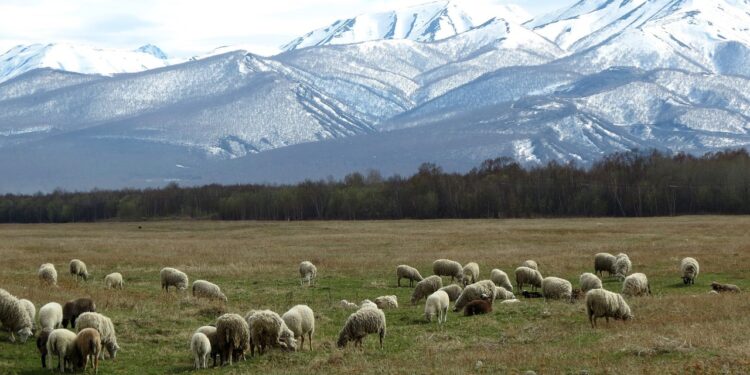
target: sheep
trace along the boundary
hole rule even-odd
[[[19,299],[19,302],[22,306],[28,315],[32,323],[32,332],[35,328],[36,308],[32,302],[26,299]]]
[[[605,271],[608,273],[608,276],[612,276],[615,272],[614,265],[616,260],[615,256],[609,253],[596,253],[594,261],[595,265],[595,274],[599,274],[602,278]]]
[[[522,291],[521,294],[524,298],[530,299],[535,298],[541,298],[543,297],[542,293],[538,292],[536,292]]]
[[[247,349],[250,337],[249,327],[246,320],[237,314],[228,313],[221,316],[216,320],[216,331],[219,351],[222,365],[224,365],[228,362],[230,366],[233,364],[233,357],[238,356],[244,356],[244,353]]]
[[[288,327],[282,318],[276,313],[270,310],[252,311],[246,315],[246,320],[249,326],[250,340],[249,339],[251,355],[255,356],[255,349],[258,348],[258,354],[264,354],[267,347],[276,346],[292,350],[296,350],[297,346],[296,340],[293,333]]]
[[[73,369],[73,360],[75,357],[77,335],[74,333],[66,329],[54,329],[49,335],[47,341],[47,354],[51,356],[58,356],[58,367],[60,371],[64,373],[66,368]]]
[[[101,334],[96,329],[90,328],[86,328],[78,332],[75,342],[76,348],[76,367],[86,369],[90,360],[95,373],[98,373],[99,360],[102,350]]]
[[[37,273],[39,280],[51,286],[57,286],[57,272],[53,264],[49,263],[46,263],[41,265]]]
[[[397,296],[393,295],[388,295],[390,296],[381,296],[376,298],[374,302],[377,306],[378,308],[383,309],[398,308],[398,303]]]
[[[360,309],[365,308],[373,308],[378,309],[379,307],[373,302],[368,299],[364,299],[366,300],[361,301],[360,305]]]
[[[74,276],[77,282],[79,277],[85,281],[87,281],[89,274],[85,263],[78,259],[72,259],[69,264],[69,270],[70,274]]]
[[[642,273],[635,273],[626,277],[623,283],[622,294],[628,296],[636,296],[651,295],[651,291],[649,282],[646,275]]]
[[[449,304],[450,303],[449,294],[445,291],[441,289],[431,294],[427,299],[425,305],[425,317],[428,322],[431,322],[433,317],[437,316],[438,325],[444,323],[447,319]]]
[[[359,309],[359,307],[357,304],[350,302],[346,300],[341,300],[339,304],[340,307],[346,309]]]
[[[458,299],[456,301],[454,307],[454,312],[457,312],[464,308],[466,305],[472,301],[482,299],[486,299],[491,303],[495,300],[496,285],[490,280],[484,280],[473,284],[468,285],[462,292]]]
[[[199,332],[195,332],[191,338],[190,349],[194,357],[194,369],[208,368],[207,364],[209,355],[211,355],[212,351],[211,344],[207,336],[203,333]]]
[[[282,315],[282,319],[286,325],[293,333],[295,338],[300,337],[300,348],[304,348],[305,335],[308,336],[310,350],[312,351],[312,339],[315,329],[315,319],[313,310],[309,307],[305,305],[296,305]]]
[[[383,341],[386,334],[386,317],[382,310],[376,309],[360,309],[349,316],[346,321],[338,336],[337,345],[338,348],[345,348],[349,341],[354,341],[356,346],[362,347],[362,340],[369,334],[379,334],[380,348],[383,349]]]
[[[300,282],[301,287],[306,280],[309,286],[315,286],[315,281],[317,274],[317,269],[315,265],[309,261],[304,261],[299,264]]]
[[[28,313],[19,299],[9,293],[5,290],[0,288],[0,322],[5,329],[10,333],[10,341],[15,343],[15,334],[18,333],[21,343],[25,343],[28,338],[33,335],[33,322],[30,318]]]
[[[86,312],[96,312],[96,307],[95,303],[92,299],[88,298],[81,298],[67,302],[64,306],[63,311],[62,326],[66,328],[68,327],[68,323],[70,322],[71,328],[75,327],[76,319],[82,314]]]
[[[117,352],[120,348],[117,342],[116,332],[111,319],[101,314],[94,312],[87,312],[80,315],[76,321],[75,326],[78,332],[87,328],[94,328],[100,333],[102,343],[106,349],[111,359],[115,359]],[[99,357],[104,358],[104,354],[102,351]]]
[[[733,292],[737,293],[741,292],[740,288],[736,285],[730,284],[723,284],[716,282],[712,282],[711,286],[713,291],[721,293],[722,292]]]
[[[36,345],[41,357],[42,368],[46,368],[47,361],[46,360],[48,354],[47,347],[47,343],[49,336],[53,329],[45,328],[42,330],[37,338]]]
[[[542,280],[542,293],[545,299],[562,299],[572,301],[572,284],[567,280],[555,277],[547,277]]]
[[[203,326],[194,331],[197,333],[203,333],[208,339],[211,346],[211,351],[210,356],[212,360],[213,366],[215,367],[217,363],[217,357],[219,356],[218,345],[217,332],[216,327],[212,326]]]
[[[628,275],[629,275],[632,269],[632,263],[629,258],[627,254],[621,253],[616,256],[616,259],[614,264],[615,276],[619,277],[622,281]]]
[[[495,286],[495,300],[508,300],[515,299],[515,295],[514,294],[503,287],[499,286]]]
[[[58,303],[54,302],[50,302],[41,307],[39,311],[39,317],[41,328],[43,329],[47,328],[51,330],[59,328],[62,326],[63,314],[63,310],[62,306]]]
[[[455,281],[462,282],[463,278],[463,268],[460,263],[451,260],[443,259],[439,259],[433,262],[433,271],[434,275],[441,276],[451,276],[451,282]]]
[[[495,284],[504,288],[509,291],[513,292],[513,287],[511,283],[507,274],[503,271],[499,269],[493,269],[490,274],[490,278]]]
[[[452,302],[456,301],[460,295],[463,290],[462,286],[455,284],[451,284],[453,285],[446,286],[438,289],[447,293],[449,297],[449,301]]]
[[[477,282],[479,277],[479,268],[478,264],[474,262],[470,262],[463,267],[463,276],[464,274],[463,280],[464,286]]]
[[[482,300],[474,300],[467,304],[464,311],[464,316],[471,316],[485,314],[492,312],[492,305],[488,301]]]
[[[537,271],[539,270],[537,262],[533,260],[526,260],[519,266],[523,267],[527,267],[533,269]]]
[[[436,291],[442,288],[442,280],[440,276],[434,275],[426,278],[422,281],[418,282],[413,292],[410,300],[413,305],[423,298],[425,298]]]
[[[585,300],[587,313],[592,328],[597,328],[596,320],[600,317],[605,317],[608,323],[610,317],[619,320],[627,321],[634,318],[629,307],[622,295],[608,291],[604,289],[594,289],[587,292]]]
[[[221,290],[219,286],[205,280],[197,280],[193,282],[192,288],[192,292],[193,296],[198,298],[203,297],[210,299],[220,300],[226,302],[228,301],[227,297]]]
[[[188,276],[183,272],[174,268],[166,267],[160,270],[161,288],[164,289],[168,294],[170,286],[174,286],[179,290],[186,290],[188,286],[189,282]]]
[[[540,272],[529,267],[521,266],[515,270],[516,283],[519,289],[519,290],[523,290],[524,284],[528,284],[532,286],[532,291],[536,291],[536,288],[541,288],[541,284],[543,278]]]
[[[123,289],[123,277],[121,273],[115,272],[116,273],[111,273],[106,276],[105,279],[105,283],[106,287],[111,289],[114,288],[119,289]]]
[[[587,292],[593,289],[599,289],[603,288],[601,279],[597,275],[590,273],[584,273],[580,275],[579,280],[580,284],[580,288],[583,293]]]
[[[423,278],[417,269],[407,265],[399,265],[396,270],[397,278],[397,284],[400,288],[400,279],[404,278],[409,280],[409,286],[413,288],[414,281],[418,282],[423,280]]]
[[[685,285],[693,285],[699,273],[699,264],[697,260],[691,257],[687,257],[681,260],[680,269],[682,274],[682,278]]]

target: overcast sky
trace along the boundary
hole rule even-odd
[[[422,0],[282,0],[258,1],[208,0],[0,0],[0,54],[19,44],[64,42],[83,43],[96,46],[134,49],[149,42],[160,47],[169,55],[175,57],[186,57],[205,53],[219,46],[241,44],[258,53],[269,53],[279,46],[311,30],[328,25],[338,19],[352,17],[363,13],[401,8],[426,2]],[[532,14],[541,14],[570,4],[574,0],[464,0],[462,1],[518,4]]]

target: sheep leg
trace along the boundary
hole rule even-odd
[[[309,343],[310,351],[314,350],[312,348],[313,345],[312,344],[312,332],[308,332]]]
[[[401,276],[397,277],[397,286],[400,287],[400,283],[401,277],[399,277]]]
[[[384,329],[379,332],[379,338],[381,351],[383,348],[383,341],[385,333]]]
[[[61,373],[64,373],[65,364],[65,360],[62,355],[61,352],[59,355],[58,353],[59,365],[59,369]]]
[[[596,318],[593,314],[589,314],[589,319],[592,329],[595,329],[596,327]]]

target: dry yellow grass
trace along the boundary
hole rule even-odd
[[[711,280],[734,283],[747,291],[750,287],[750,217],[688,217],[647,219],[515,220],[277,223],[167,222],[0,226],[0,287],[37,305],[85,296],[95,298],[100,311],[114,320],[122,350],[116,362],[106,361],[100,365],[100,374],[192,372],[188,341],[194,328],[211,322],[224,311],[243,313],[252,308],[269,308],[281,313],[298,302],[309,304],[316,312],[318,328],[313,340],[316,350],[291,353],[274,352],[229,368],[204,371],[210,373],[239,373],[254,372],[298,374],[312,370],[324,373],[517,373],[532,369],[540,373],[675,373],[747,373],[750,368],[750,301],[745,294],[713,296],[707,294]],[[628,300],[637,319],[629,323],[613,322],[593,331],[588,324],[582,304],[529,300],[512,306],[496,305],[493,314],[468,319],[451,312],[443,329],[423,321],[423,305],[408,306],[410,287],[395,288],[395,266],[408,263],[429,276],[433,259],[442,258],[478,262],[484,279],[494,267],[510,273],[525,259],[536,259],[544,276],[564,277],[577,285],[580,273],[592,271],[595,252],[629,253],[635,271],[648,274],[655,296]],[[388,327],[384,351],[378,350],[375,337],[365,340],[365,351],[335,349],[336,335],[349,312],[336,307],[340,299],[355,301],[390,294],[398,295],[401,309],[387,311]],[[159,268],[173,266],[187,272],[192,281],[201,278],[220,284],[230,301],[227,306],[174,295],[166,296],[159,290]],[[34,343],[13,344],[0,332],[0,373],[42,374]],[[691,255],[701,262],[701,274],[693,287],[683,287],[678,270],[680,258]],[[299,287],[297,267],[301,260],[312,260],[319,268],[317,288]],[[51,261],[59,269],[59,289],[41,287],[35,275],[38,266]],[[94,279],[77,285],[67,273],[67,264],[72,257],[85,260]],[[125,276],[124,291],[104,290],[103,276],[116,270]],[[619,290],[620,282],[605,279],[605,288]]]

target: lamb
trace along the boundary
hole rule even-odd
[[[185,273],[174,268],[166,267],[160,270],[161,288],[165,290],[168,294],[170,286],[174,286],[179,290],[186,290],[188,286],[189,282],[188,277]]]
[[[115,359],[117,352],[120,348],[118,344],[115,329],[111,319],[101,314],[94,312],[87,312],[80,315],[76,321],[75,326],[78,332],[87,328],[94,328],[100,333],[102,343],[106,349],[111,359]],[[104,354],[102,351],[99,356],[104,359]]]
[[[396,270],[397,278],[397,284],[400,288],[400,279],[404,278],[409,280],[409,285],[411,288],[416,280],[418,282],[423,280],[423,278],[417,269],[407,265],[399,265]]]
[[[190,349],[193,354],[194,358],[194,369],[208,368],[207,364],[208,358],[212,351],[211,344],[207,336],[203,333],[199,332],[195,332],[191,338]]]
[[[26,299],[19,299],[19,302],[22,306],[28,315],[32,323],[32,332],[35,328],[36,308],[32,302]]]
[[[33,335],[33,322],[30,318],[28,313],[19,299],[9,293],[5,290],[0,288],[0,322],[5,329],[10,333],[10,341],[15,343],[15,334],[18,333],[21,343],[25,343],[28,338]]]
[[[317,270],[316,266],[312,263],[308,261],[302,261],[299,266],[299,271],[301,279],[300,280],[301,287],[306,280],[309,286],[314,286],[317,274]]]
[[[66,329],[54,329],[49,335],[47,342],[47,354],[51,356],[58,356],[58,365],[60,372],[65,372],[65,368],[73,369],[73,367],[76,351],[76,343],[77,335],[74,333]]]
[[[587,292],[585,300],[588,317],[593,329],[597,327],[596,320],[600,317],[605,317],[608,323],[610,317],[619,320],[627,321],[634,318],[629,307],[622,295],[611,292],[604,289],[594,289]]]
[[[300,348],[304,348],[305,335],[308,335],[310,349],[312,352],[312,336],[315,330],[315,319],[313,310],[309,307],[305,305],[296,305],[282,315],[282,319],[286,325],[293,333],[295,338],[300,337]]]
[[[452,302],[456,301],[462,292],[464,287],[460,287],[462,286],[455,284],[451,284],[453,285],[446,286],[438,289],[447,293],[449,297],[449,301]]]
[[[615,275],[622,280],[628,275],[629,275],[632,269],[632,263],[629,258],[627,254],[621,253],[616,256],[614,267]]]
[[[413,305],[420,300],[428,296],[438,290],[442,287],[442,280],[440,276],[434,275],[426,278],[422,281],[418,282],[413,292],[410,300]]]
[[[464,311],[464,316],[471,316],[485,314],[492,312],[492,305],[488,301],[482,300],[474,300],[467,304]]]
[[[450,303],[449,294],[442,289],[431,294],[427,299],[425,305],[425,317],[428,322],[431,322],[433,317],[437,316],[438,325],[444,323],[447,319],[449,304]]]
[[[555,277],[547,277],[542,280],[542,293],[545,299],[562,299],[572,301],[572,290],[573,292],[572,284],[567,280]]]
[[[87,281],[89,274],[85,263],[78,259],[72,259],[69,264],[69,270],[70,274],[74,276],[77,282],[79,277],[85,281]]]
[[[360,309],[365,308],[373,308],[378,309],[379,307],[373,302],[368,299],[364,299],[366,300],[361,301],[360,305]]]
[[[515,299],[515,295],[511,292],[504,288],[505,287],[496,286],[495,289],[495,300],[510,300]]]
[[[46,368],[46,363],[47,365],[46,359],[48,354],[47,347],[47,343],[49,336],[53,329],[45,328],[42,330],[37,338],[36,344],[41,356],[42,368]]]
[[[499,269],[493,269],[490,274],[490,278],[495,284],[504,288],[509,291],[513,292],[513,287],[511,283],[507,274],[503,271]]]
[[[197,333],[203,333],[208,339],[211,346],[211,351],[210,356],[212,359],[213,366],[215,367],[217,363],[217,358],[219,355],[218,347],[217,332],[216,327],[212,326],[203,326],[194,331]]]
[[[614,264],[615,266],[616,257],[609,253],[597,253],[594,260],[595,266],[595,274],[599,274],[602,278],[605,270],[609,276],[613,275],[615,272]]]
[[[219,317],[216,322],[216,331],[219,351],[222,365],[227,363],[231,366],[233,362],[233,356],[242,357],[247,349],[250,337],[249,328],[246,320],[239,315],[228,313]]]
[[[62,306],[58,303],[54,302],[50,302],[40,308],[39,313],[40,324],[42,329],[47,329],[53,330],[62,327],[63,314],[63,310]]]
[[[723,284],[716,282],[712,282],[711,286],[713,291],[720,293],[723,292],[732,292],[737,293],[741,292],[740,288],[736,285],[730,284]]]
[[[38,271],[38,277],[40,281],[45,283],[51,286],[57,286],[57,272],[53,264],[49,263],[46,263],[41,265]]]
[[[90,360],[95,373],[98,373],[99,358],[102,351],[101,335],[96,329],[90,328],[85,328],[79,332],[75,341],[76,351],[75,357],[76,359],[76,367],[86,369]]]
[[[116,273],[111,273],[106,276],[105,279],[105,284],[107,288],[110,288],[123,289],[123,277],[121,273],[114,272]]]
[[[687,285],[693,285],[699,273],[699,264],[697,260],[690,257],[686,257],[681,261],[680,268],[682,275],[683,282]]]
[[[251,355],[255,356],[255,349],[258,348],[258,354],[264,354],[267,347],[276,346],[292,350],[297,350],[297,343],[294,334],[278,314],[270,310],[263,310],[259,311],[254,311],[245,316],[249,327]]]
[[[381,350],[383,347],[383,341],[386,334],[386,320],[385,315],[382,310],[376,309],[360,309],[349,316],[339,334],[337,342],[337,347],[344,349],[349,341],[354,341],[356,346],[362,347],[362,340],[369,334],[373,334],[377,333],[379,336]]]
[[[341,300],[339,304],[340,306],[341,307],[345,309],[359,309],[359,307],[357,304],[350,302],[346,300]]]
[[[75,327],[76,321],[78,317],[82,314],[86,312],[96,312],[96,307],[95,303],[92,299],[88,298],[81,298],[68,302],[64,305],[63,310],[62,326],[66,328],[70,322],[71,328]]]
[[[474,262],[470,262],[463,267],[463,276],[464,274],[463,280],[464,286],[477,282],[479,277],[479,268],[478,264]]]
[[[651,295],[651,291],[649,282],[646,275],[642,273],[635,273],[626,277],[623,283],[622,294],[628,296],[636,296]]]
[[[537,271],[539,270],[537,262],[533,260],[525,260],[521,265],[521,267],[525,267],[533,269]]]
[[[378,308],[383,309],[398,308],[398,303],[397,296],[393,295],[388,295],[390,296],[383,296],[377,297],[374,301]]]
[[[483,299],[488,300],[491,305],[495,298],[496,286],[491,280],[484,280],[467,286],[456,301],[454,307],[454,312],[457,312],[464,308],[471,301]]]
[[[524,284],[528,284],[532,286],[532,291],[536,290],[536,288],[541,288],[542,280],[542,276],[540,272],[529,267],[521,266],[516,269],[515,272],[516,282],[519,290],[523,290]]]
[[[205,280],[197,280],[193,282],[192,288],[192,292],[193,296],[198,298],[203,297],[209,299],[219,300],[227,302],[228,300],[225,294],[221,291],[220,287],[212,283]]]
[[[455,280],[462,283],[463,277],[463,268],[460,263],[451,260],[443,259],[439,259],[433,262],[433,271],[434,275],[441,276],[451,276],[451,283]]]
[[[590,273],[582,273],[579,278],[580,284],[580,288],[583,293],[585,293],[593,289],[600,289],[603,287],[601,279],[597,275]]]

